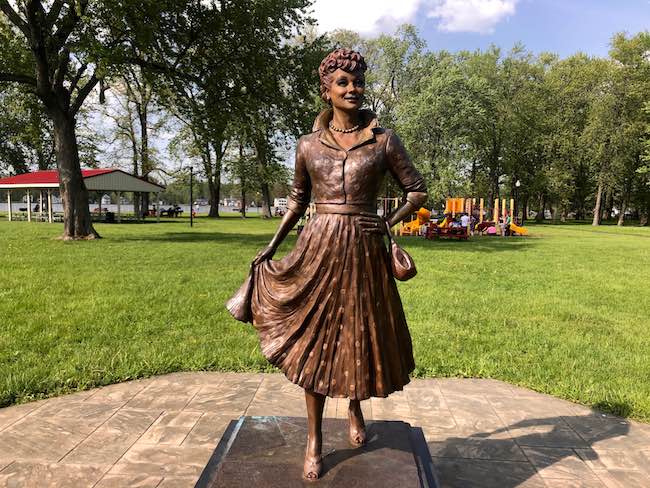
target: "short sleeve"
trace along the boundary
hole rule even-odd
[[[388,168],[394,178],[405,193],[417,192],[426,193],[427,190],[424,178],[412,163],[399,137],[391,130],[387,130],[386,155]]]
[[[297,145],[295,163],[295,169],[292,189],[289,196],[287,207],[295,213],[301,215],[305,212],[311,197],[311,181],[306,166],[306,161],[304,144],[301,138]]]

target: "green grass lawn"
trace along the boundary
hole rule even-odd
[[[63,230],[60,224],[0,221],[0,406],[84,388],[180,370],[271,371],[260,352],[253,328],[232,320],[223,305],[244,279],[249,261],[270,239],[279,220],[226,218],[213,222],[201,218],[191,230],[186,219],[158,224],[96,225],[105,239],[88,242],[64,242],[54,239]],[[409,237],[400,241],[415,259],[420,273],[413,280],[399,285],[414,343],[418,376],[456,376],[496,378],[641,420],[650,421],[650,229],[605,227],[594,229],[587,225],[531,226],[531,238],[477,238],[469,242],[431,242]],[[282,246],[281,256],[296,242],[293,235]]]

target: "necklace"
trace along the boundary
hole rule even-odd
[[[348,129],[338,128],[333,125],[332,121],[330,121],[329,124],[329,128],[334,131],[342,133],[351,133],[356,131],[360,129],[358,124]]]

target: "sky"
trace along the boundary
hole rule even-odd
[[[322,32],[338,28],[356,30],[366,36],[373,36],[383,32],[392,34],[398,25],[405,23],[415,24],[430,50],[447,50],[451,51],[483,49],[494,44],[507,50],[519,41],[533,53],[549,51],[565,57],[580,51],[593,56],[607,56],[611,37],[620,30],[632,33],[650,29],[650,0],[315,0],[313,14]]]

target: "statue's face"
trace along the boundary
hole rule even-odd
[[[330,75],[331,83],[327,92],[333,108],[347,111],[352,110],[359,109],[363,102],[363,97],[365,89],[365,75],[361,72],[348,73],[340,68]]]

